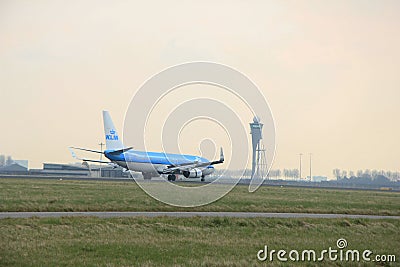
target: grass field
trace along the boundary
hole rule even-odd
[[[336,250],[336,239],[345,238],[348,243],[348,249],[371,250],[376,254],[396,255],[397,263],[379,263],[388,266],[396,265],[400,258],[400,220],[336,219],[279,219],[257,218],[209,218],[205,217],[185,218],[160,217],[156,218],[116,218],[104,219],[89,217],[81,217],[63,218],[0,219],[0,266],[184,266],[250,266],[263,265],[256,258],[256,253],[266,245],[271,249],[301,250],[312,249],[319,252],[330,247]],[[392,215],[400,215],[400,192],[356,191],[278,187],[261,187],[256,193],[247,193],[247,186],[238,186],[226,196],[210,205],[194,208],[180,208],[168,206],[157,201],[148,196],[133,182],[64,181],[52,180],[10,179],[0,179],[0,211],[233,211],[334,213]],[[299,262],[298,265],[317,266],[342,266],[344,262],[333,262],[326,260],[322,262]],[[359,262],[351,265],[375,266],[377,263]],[[273,266],[279,266],[284,263],[276,261],[266,263]]]
[[[336,249],[336,241],[340,238],[346,238],[348,245],[347,249],[370,250],[375,254],[395,255],[398,263],[400,243],[399,231],[400,227],[400,220],[322,219],[268,219],[254,218],[250,219],[206,218],[118,218],[108,219],[86,218],[58,218],[4,219],[0,220],[0,266],[76,266],[80,265],[121,266],[166,266],[249,266],[262,264],[256,258],[256,253],[266,245],[271,249],[301,250],[312,249],[319,252],[330,247]],[[300,265],[317,266],[342,266],[344,262],[330,262],[327,257],[325,261],[308,263],[300,261]],[[276,260],[267,264],[275,266],[281,264]],[[366,262],[359,262],[363,267]],[[376,262],[369,265],[374,267]]]
[[[319,213],[365,214],[386,215],[400,215],[400,193],[396,192],[365,191],[325,189],[316,189],[283,187],[262,187],[254,193],[249,193],[246,186],[236,186],[231,192],[221,199],[209,205],[195,208],[179,208],[166,205],[151,198],[145,193],[133,182],[82,181],[19,179],[0,179],[0,211],[234,211],[257,212],[296,212]]]

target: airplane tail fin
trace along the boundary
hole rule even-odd
[[[110,115],[108,111],[103,111],[104,133],[105,131],[106,149],[109,150],[120,150],[124,148],[121,140],[120,137],[117,132],[113,122]]]

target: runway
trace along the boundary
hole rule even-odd
[[[300,181],[278,180],[265,180],[262,186],[279,187],[305,188],[314,189],[350,190],[374,191],[385,192],[400,192],[400,187],[394,187],[389,190],[382,190],[381,187],[348,186],[344,185],[340,186],[326,182],[310,182]],[[99,178],[95,178],[84,176],[69,176],[33,175],[5,175],[0,174],[0,178],[9,179],[34,179],[57,180],[85,181],[102,182],[134,182],[134,179],[130,178],[109,178],[105,177]],[[186,179],[173,182],[176,183],[206,184],[211,182],[213,180],[209,180],[204,182],[194,179]],[[238,185],[248,186],[250,179],[243,179],[238,182]],[[217,184],[226,184],[232,183],[229,177],[225,179],[221,179]],[[162,182],[162,178],[153,178],[152,180],[147,182],[153,182],[157,183]]]
[[[323,214],[301,213],[268,213],[246,212],[0,212],[0,219],[11,218],[25,218],[38,217],[42,218],[49,217],[94,217],[103,218],[126,217],[160,217],[164,216],[169,217],[183,218],[198,217],[217,217],[240,218],[316,218],[335,219],[339,218],[360,219],[400,219],[400,216],[365,215],[341,214]]]

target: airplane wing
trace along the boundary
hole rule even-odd
[[[104,154],[104,152],[95,150],[88,149],[75,147],[69,147],[69,148],[71,152],[73,148],[74,149],[84,151],[95,153],[102,154]],[[108,153],[113,154],[118,154],[123,153],[132,149],[134,148],[132,147],[127,147],[129,148],[125,148],[117,150],[110,152]]]
[[[162,169],[162,173],[166,174],[173,173],[178,170],[183,171],[187,171],[196,168],[203,167],[211,165],[219,164],[224,162],[224,156],[222,147],[221,146],[220,155],[220,159],[215,161],[207,162],[201,162],[195,161],[186,163],[178,164],[174,164],[168,165],[163,171]]]
[[[104,161],[88,159],[78,157],[74,151],[72,150],[75,149],[86,151],[97,153],[102,153],[102,152],[90,150],[89,149],[77,148],[73,147],[69,147],[70,152],[73,158],[78,159],[76,160],[81,160],[85,162],[89,162],[104,163],[110,164],[112,162],[108,161]]]
[[[69,147],[69,151],[70,149],[71,153],[74,153],[72,152],[73,150],[71,149],[75,149],[84,151],[96,153],[103,154],[103,152],[101,151],[87,149],[83,148],[73,147]]]

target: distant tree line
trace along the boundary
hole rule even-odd
[[[14,162],[11,156],[0,155],[0,167],[10,165]]]
[[[251,171],[250,169],[240,170],[229,170],[219,169],[215,169],[214,173],[212,174],[215,176],[223,175],[229,177],[236,177],[234,178],[241,177],[250,177],[251,175]]]
[[[283,178],[281,177],[295,179],[299,178],[299,170],[297,169],[287,169],[279,170],[281,169],[276,169],[274,170],[270,170],[269,175],[267,175],[271,178]]]
[[[341,170],[336,168],[333,171],[334,176],[336,177],[339,184],[345,184],[364,185],[371,186],[369,185],[384,186],[391,186],[395,184],[400,182],[400,172],[371,170],[368,169],[364,170],[358,170],[357,172],[351,171]]]
[[[281,169],[277,169],[273,170],[270,170],[268,176],[270,178],[283,178],[295,179],[299,178],[299,170],[297,169],[287,169],[279,170]],[[242,170],[224,170],[216,169],[213,175],[217,175],[215,176],[222,175],[232,177],[247,177],[247,178],[251,177],[251,171],[250,169]]]
[[[350,170],[342,170],[337,168],[333,170],[333,175],[336,177],[337,181],[348,180],[354,181],[358,179],[367,183],[369,183],[375,180],[387,181],[400,181],[400,172],[389,171],[379,170],[368,170],[370,169],[354,171]],[[277,169],[273,169],[269,171],[268,177],[274,179],[286,178],[287,179],[299,179],[299,169],[282,169],[284,170]],[[251,177],[251,169],[241,170],[226,170],[216,169],[213,175],[222,175],[230,177]]]
[[[382,187],[393,188],[400,188],[400,172],[369,170],[350,171],[337,169],[333,169],[333,173],[337,179],[337,180],[324,181],[320,182],[328,186],[341,187],[347,187],[378,188]],[[299,183],[305,183],[307,180],[298,180],[299,174],[298,169],[274,169],[269,172],[268,177],[273,180],[278,180],[286,177],[286,182]],[[247,178],[251,177],[251,169],[241,170],[226,170],[216,169],[212,176],[224,175],[224,177],[241,178],[239,177]]]
[[[375,179],[384,177],[390,180],[395,181],[399,180],[400,178],[400,172],[387,171],[381,170],[380,171],[376,170],[368,170],[370,169],[363,170],[359,170],[355,172],[351,171],[341,170],[337,168],[333,170],[333,175],[338,179],[336,180],[355,178],[361,178],[374,180]]]

